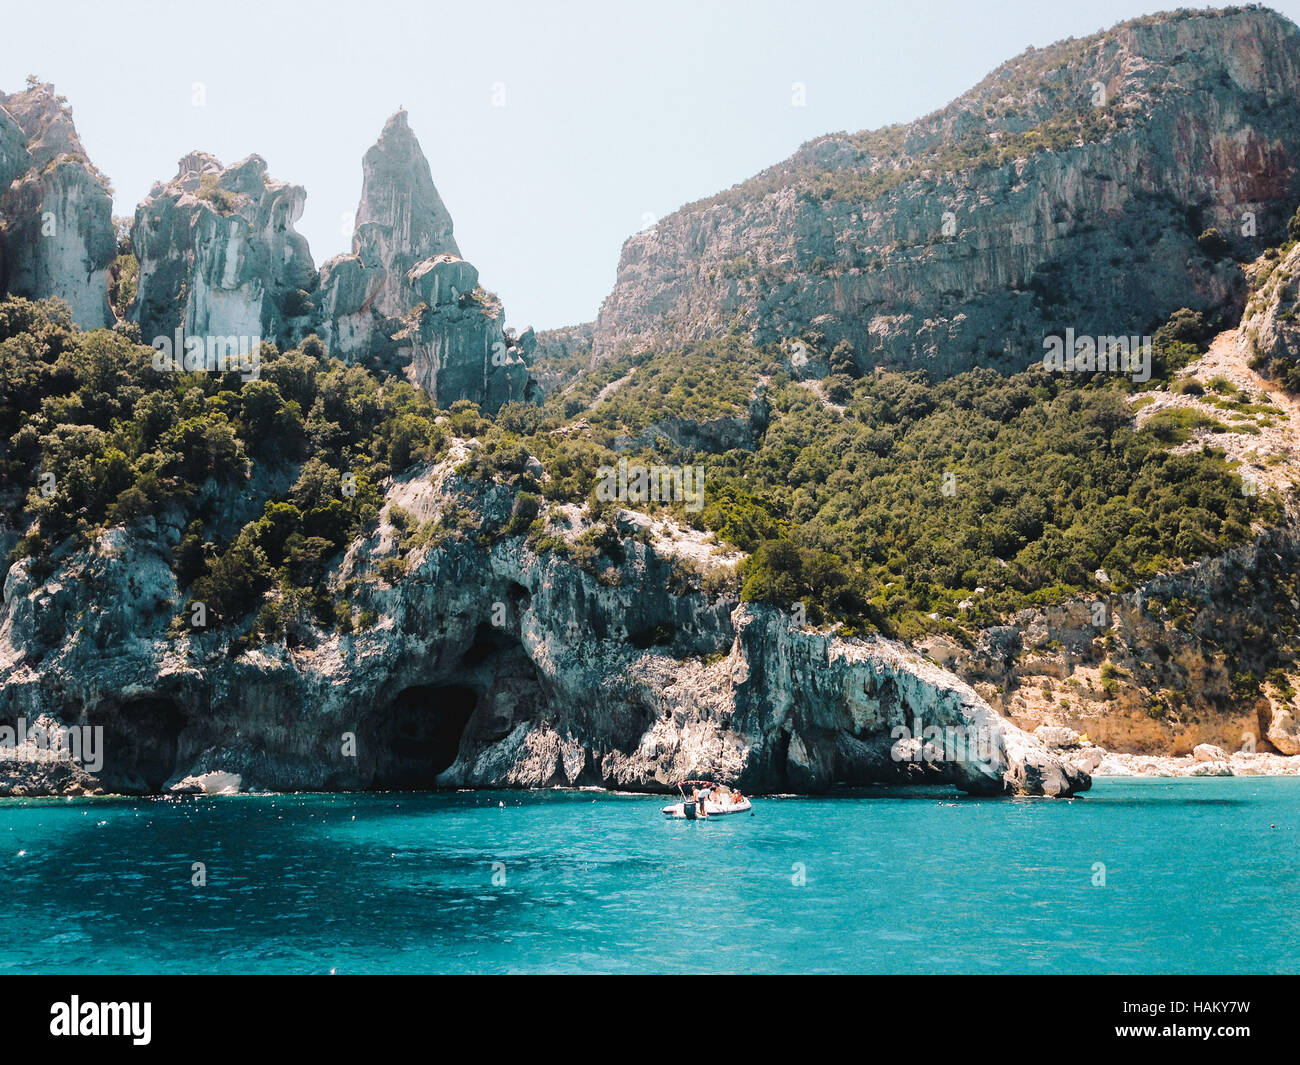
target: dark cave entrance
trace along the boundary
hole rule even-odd
[[[456,760],[463,733],[478,704],[478,694],[468,685],[454,684],[418,685],[406,688],[392,702],[375,723],[365,744],[368,749],[379,752],[370,786],[382,790],[427,790],[435,788],[435,777]]]
[[[442,661],[438,673],[424,683],[407,685],[386,703],[377,703],[363,718],[358,732],[361,778],[365,787],[377,790],[415,791],[455,785],[437,779],[464,755],[463,770],[522,723],[534,721],[546,710],[547,697],[537,670],[518,638],[510,630],[484,622],[478,625],[460,657]]]
[[[462,657],[462,665],[469,670],[477,669],[498,653],[518,647],[518,641],[505,632],[487,623],[478,625],[473,642]]]
[[[87,723],[93,727],[102,727],[102,750],[103,766],[97,777],[107,791],[132,794],[151,794],[160,792],[166,782],[175,772],[180,735],[188,720],[177,700],[164,696],[146,696],[127,701],[115,709],[87,714]]]

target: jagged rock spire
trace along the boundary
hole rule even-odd
[[[461,255],[453,235],[453,221],[433,183],[430,165],[408,124],[406,112],[400,110],[389,118],[377,142],[366,153],[363,160],[363,189],[356,215],[353,250],[368,268],[382,268],[386,278],[375,304],[384,315],[399,316],[411,309],[403,294],[405,274],[421,260],[442,254]]]

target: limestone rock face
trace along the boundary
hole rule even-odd
[[[357,212],[352,254],[329,259],[321,272],[317,331],[332,354],[348,362],[366,361],[404,374],[443,408],[462,398],[476,402],[486,412],[495,412],[505,401],[540,402],[541,390],[532,382],[527,365],[532,333],[520,344],[506,337],[504,311],[498,299],[479,287],[478,271],[461,257],[452,232],[452,220],[433,183],[429,164],[407,122],[406,113],[401,110],[388,120],[377,143],[368,150],[363,161],[363,188]]]
[[[318,280],[306,239],[292,228],[304,209],[304,188],[269,178],[265,161],[255,154],[227,168],[208,153],[192,152],[180,160],[176,176],[165,184],[157,184],[137,209],[132,230],[133,245],[140,264],[137,298],[129,312],[147,343],[160,336],[170,337],[182,326],[187,335],[257,337],[286,345],[296,342],[313,321],[311,294]]]
[[[411,283],[411,272],[424,260],[445,255],[459,260],[459,251],[452,234],[452,220],[432,181],[430,166],[407,122],[406,112],[400,110],[387,121],[379,139],[363,157],[363,186],[355,220],[351,254],[330,258],[321,270],[318,332],[332,354],[347,361],[370,360],[400,366],[409,355],[392,338],[404,328],[404,320],[420,301]]]
[[[10,184],[31,166],[31,157],[26,148],[26,136],[17,121],[4,108],[0,106],[0,189],[7,189]]]
[[[406,556],[406,574],[392,583],[378,576],[380,562],[400,554],[398,531],[384,522],[337,561],[330,582],[351,582],[355,607],[375,612],[376,622],[359,632],[323,632],[295,648],[275,643],[236,652],[220,630],[170,639],[165,623],[180,592],[169,566],[182,530],[179,514],[134,537],[112,529],[93,548],[68,557],[43,585],[34,580],[28,559],[9,568],[0,609],[0,721],[48,715],[59,723],[103,728],[103,769],[78,788],[151,793],[219,787],[282,790],[451,786],[528,787],[592,785],[665,792],[680,778],[711,776],[751,791],[821,791],[838,782],[948,782],[976,794],[1070,794],[1089,787],[1089,774],[999,716],[961,680],[888,639],[850,640],[794,627],[782,611],[672,586],[679,540],[637,536],[641,517],[626,511],[615,517],[621,546],[600,574],[562,555],[534,553],[521,538],[498,538],[486,548],[470,537],[443,539]],[[458,477],[468,447],[456,440],[447,458],[393,483],[387,499],[421,521],[436,520],[450,508],[473,510],[484,529],[500,528],[512,511],[515,489]],[[70,775],[40,781],[25,770],[23,790],[58,790]],[[588,527],[575,515],[574,537]]]
[[[1300,71],[1300,30],[1267,9],[1239,9],[1220,13],[1182,13],[1139,19],[1093,37],[1029,51],[1004,65],[950,106],[906,126],[853,135],[833,134],[805,144],[792,158],[719,195],[684,208],[625,242],[615,287],[601,309],[595,332],[596,356],[720,335],[739,322],[760,344],[818,331],[826,351],[848,339],[861,367],[920,368],[942,376],[984,364],[1012,372],[1043,358],[1043,338],[1072,326],[1081,335],[1144,335],[1179,306],[1201,309],[1244,299],[1241,270],[1215,243],[1198,244],[1201,233],[1216,227],[1233,255],[1248,259],[1279,239],[1300,195],[1300,115],[1293,102]]]
[[[170,787],[169,792],[176,794],[238,794],[241,783],[239,775],[218,771],[214,771],[196,776],[187,777]]]
[[[18,124],[4,108],[0,105],[0,204],[4,204],[10,184],[30,166],[31,160],[26,148],[26,138]],[[0,219],[0,293],[6,292],[8,272],[4,231],[10,226],[7,211]]]
[[[433,183],[430,167],[402,111],[396,113],[366,155],[351,254],[331,258],[317,274],[306,239],[293,229],[305,206],[304,188],[270,178],[265,161],[255,154],[231,166],[200,150],[181,158],[175,178],[155,186],[136,211],[131,234],[139,269],[136,298],[127,312],[146,343],[201,337],[208,352],[247,350],[263,339],[285,348],[315,331],[334,357],[404,374],[443,406],[467,398],[491,413],[509,401],[540,402],[541,392],[527,371],[534,340],[530,329],[518,340],[507,334],[501,302],[479,286],[477,271],[460,257],[450,216]],[[0,98],[0,292],[65,299],[83,329],[114,324],[106,275],[117,253],[108,185],[87,160],[66,107],[48,84]]]
[[[340,255],[328,259],[321,268],[319,292],[316,299],[319,316],[317,331],[329,353],[349,363],[362,361],[376,354],[387,344],[388,338],[380,328],[381,319],[375,309],[375,302],[386,277],[382,269],[367,267],[357,255]]]
[[[115,320],[108,301],[107,272],[117,253],[112,218],[112,202],[107,182],[91,164],[77,134],[69,109],[50,84],[38,84],[22,92],[0,96],[0,290],[34,299],[57,297],[69,303],[75,323],[87,330],[111,325]]]
[[[1300,725],[1291,709],[1284,707],[1275,707],[1272,713],[1267,733],[1267,739],[1278,751],[1285,755],[1293,755],[1300,754]]]
[[[408,124],[406,111],[398,111],[387,121],[379,139],[363,157],[363,190],[356,217],[352,251],[368,265],[380,268],[385,276],[375,302],[380,313],[399,318],[412,308],[405,277],[421,260],[440,255],[461,255],[452,233],[452,220],[433,183],[429,163]]]
[[[1300,323],[1295,316],[1300,304],[1300,243],[1279,259],[1265,259],[1254,265],[1254,276],[1257,288],[1248,301],[1242,323],[1242,333],[1252,354],[1269,360],[1278,359],[1300,360]]]
[[[504,332],[504,313],[499,301],[479,288],[477,269],[455,255],[443,254],[421,261],[408,275],[409,288],[419,300],[403,336],[410,342],[411,358],[406,371],[411,380],[428,394],[437,406],[446,408],[461,398],[475,401],[483,410],[494,411],[507,402],[541,402],[540,390],[531,380],[522,347],[508,340]]]
[[[1051,749],[1056,749],[1068,747],[1078,747],[1080,738],[1079,733],[1072,729],[1063,726],[1041,725],[1034,730],[1034,735]]]

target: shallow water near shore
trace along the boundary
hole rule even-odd
[[[970,799],[946,789],[873,790],[841,798],[756,798],[754,813],[696,822],[669,820],[658,811],[668,798],[587,792],[233,796],[174,799],[0,799],[0,866],[8,919],[0,945],[0,972],[331,972],[891,972],[1300,972],[1300,778],[1102,779],[1076,800]],[[206,863],[206,886],[192,885],[194,862]]]

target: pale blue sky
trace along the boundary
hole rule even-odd
[[[1025,47],[1088,34],[1163,6],[1143,0],[1091,0],[1087,3],[791,0],[530,3],[300,2],[221,0],[200,4],[101,2],[5,5],[0,51],[0,91],[18,91],[29,72],[53,82],[69,100],[90,157],[115,183],[117,214],[129,214],[156,179],[171,177],[180,156],[197,147],[232,162],[254,151],[266,157],[272,176],[306,186],[308,206],[299,225],[318,264],[350,245],[342,221],[358,204],[362,155],[393,110],[405,105],[455,225],[461,252],[479,268],[483,284],[502,295],[511,325],[544,328],[591,320],[612,285],[622,241],[653,217],[742,180],[820,134],[910,120],[943,105]],[[793,82],[806,84],[806,107],[791,106]],[[1300,0],[1270,5],[1295,20]],[[193,106],[195,81],[206,87],[206,105]],[[505,107],[493,106],[496,83],[504,84]]]

